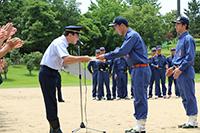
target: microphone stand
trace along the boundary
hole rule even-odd
[[[83,102],[82,97],[83,99],[82,92],[82,84],[81,69],[81,63],[79,62],[78,66],[79,64],[79,78],[80,92],[80,102],[81,116],[81,120],[80,127],[73,130],[72,129],[72,133],[75,133],[81,130],[82,129],[86,129],[86,133],[87,133],[87,130],[89,130],[101,133],[106,133],[106,131],[103,131],[87,127],[84,123],[83,120]],[[78,56],[82,55],[80,53],[80,45],[78,45]],[[78,42],[82,45],[84,44],[80,41]]]

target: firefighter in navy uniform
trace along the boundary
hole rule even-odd
[[[137,125],[133,128],[126,130],[125,133],[146,133],[145,129],[145,125],[147,117],[148,110],[147,93],[147,89],[149,84],[151,73],[151,71],[149,67],[147,53],[147,49],[145,44],[141,36],[135,31],[128,26],[128,21],[124,18],[120,16],[119,16],[114,19],[113,23],[108,26],[112,26],[119,35],[124,36],[124,42],[123,42],[121,47],[120,48],[105,54],[99,56],[97,59],[103,60],[104,59],[111,60],[122,56],[126,56],[128,65],[133,68],[131,72],[131,78],[134,89],[133,88],[134,94],[134,107],[135,111],[134,115],[137,121],[136,122]]]
[[[155,65],[153,63],[154,58],[156,54],[156,49],[154,46],[151,50],[151,57],[149,58],[149,62],[150,68],[152,73],[149,87],[149,95],[148,93],[149,97],[147,98],[152,98],[153,94],[152,95],[153,85],[155,81]]]
[[[117,84],[117,97],[118,101],[120,99],[128,99],[127,84],[128,80],[126,79],[128,78],[127,73],[128,65],[125,58],[123,57],[118,57],[120,58],[116,58],[114,61],[114,69],[116,72],[115,77]]]
[[[89,72],[92,74],[92,95],[94,101],[96,98],[98,81],[98,70],[97,61],[93,60],[94,61],[90,61],[87,67]],[[98,49],[96,49],[95,54],[95,56],[98,56],[100,54],[100,50]]]
[[[155,67],[155,85],[156,85],[155,89],[156,95],[155,93],[156,97],[155,98],[161,97],[166,98],[166,92],[167,90],[165,85],[166,79],[165,72],[166,74],[167,61],[165,56],[161,54],[161,46],[157,46],[157,55],[153,58],[154,60],[153,59],[153,64]],[[162,88],[162,92],[161,94],[160,83],[160,79],[161,81]]]
[[[97,63],[98,69],[98,97],[97,95],[98,99],[96,100],[102,100],[104,97],[104,83],[106,87],[106,96],[107,100],[112,100],[111,98],[110,83],[110,79],[109,75],[110,77],[111,67],[110,69],[111,62],[109,61],[104,60],[102,63],[102,61],[98,61]],[[104,54],[105,53],[105,49],[106,48],[102,47],[100,49],[100,54]]]
[[[173,75],[172,75],[168,77],[168,98],[170,98],[172,94],[172,84],[174,81],[175,91],[175,95],[178,97],[180,97],[179,89],[177,85],[176,81],[173,77]],[[171,50],[171,56],[167,57],[167,64],[168,68],[172,67],[173,65],[172,60],[174,57],[174,56],[176,49],[175,48],[171,48],[170,52]]]
[[[175,23],[176,31],[178,34],[178,41],[176,47],[176,52],[172,61],[174,67],[170,67],[167,71],[166,75],[169,77],[173,74],[174,79],[176,79],[182,101],[186,114],[188,118],[187,122],[177,127],[182,128],[188,129],[191,128],[198,128],[198,120],[197,122],[198,114],[198,109],[197,102],[195,94],[195,80],[194,82],[195,75],[194,64],[196,47],[194,38],[190,35],[188,31],[189,27],[189,19],[183,16],[179,16],[176,21],[172,21]]]

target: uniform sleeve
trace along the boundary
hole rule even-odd
[[[152,60],[150,65],[153,67],[156,67],[158,65],[156,64],[154,59],[156,58],[154,57],[152,57]]]
[[[185,57],[181,64],[179,69],[182,71],[183,71],[189,67],[189,66],[193,65],[195,56],[195,43],[192,37],[186,37],[185,44],[184,43],[185,53]]]
[[[68,50],[67,52],[67,48],[66,48],[64,43],[59,43],[61,44],[55,44],[55,50],[57,54],[60,58],[62,58],[69,55]]]
[[[87,67],[87,68],[90,73],[94,73],[92,71],[92,62],[89,62],[88,66]]]
[[[139,40],[139,38],[135,33],[134,36],[130,36],[129,38],[125,40],[120,48],[105,54],[104,57],[105,59],[109,60],[119,57],[127,55],[137,43]]]

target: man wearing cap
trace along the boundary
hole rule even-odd
[[[153,94],[152,95],[153,86],[155,79],[155,65],[153,63],[154,58],[156,55],[156,49],[154,46],[151,50],[151,57],[149,59],[149,63],[152,75],[151,76],[149,87],[149,95],[148,93],[149,97],[147,98],[152,98]]]
[[[176,31],[178,34],[178,42],[176,46],[176,52],[172,61],[174,65],[174,66],[168,69],[166,75],[171,77],[172,73],[175,80],[176,79],[182,100],[183,105],[185,110],[188,117],[188,121],[187,122],[183,124],[178,126],[180,128],[197,128],[198,126],[197,118],[198,112],[197,101],[195,95],[195,80],[194,82],[195,75],[195,71],[193,65],[194,67],[195,53],[196,47],[195,42],[193,38],[189,33],[188,31],[189,27],[189,19],[185,17],[182,16],[178,17],[176,21],[172,21],[175,23]]]
[[[108,26],[113,26],[119,35],[124,36],[124,42],[123,42],[121,47],[120,48],[105,54],[99,56],[98,59],[106,59],[108,60],[123,56],[126,56],[128,65],[132,67],[133,68],[131,72],[131,78],[134,90],[134,97],[135,97],[134,101],[134,105],[135,111],[134,115],[137,121],[136,122],[136,126],[130,130],[126,130],[125,133],[145,133],[145,125],[147,117],[148,110],[147,95],[147,89],[149,84],[151,73],[151,72],[150,68],[148,64],[147,49],[143,40],[139,34],[135,31],[132,29],[128,27],[128,21],[124,18],[120,16],[119,16],[114,19],[113,23]]]
[[[173,77],[173,76],[172,74],[169,78],[168,76],[168,98],[170,98],[172,94],[172,90],[171,92],[172,88],[172,84],[174,81],[175,91],[175,95],[178,97],[180,97],[180,95],[178,87],[176,81]],[[175,48],[171,48],[170,52],[171,50],[171,56],[167,57],[167,68],[169,68],[173,66],[172,60],[174,57],[176,49]]]
[[[94,61],[90,61],[87,67],[89,72],[92,74],[92,95],[94,101],[96,98],[97,89],[98,75],[98,70],[97,61],[93,60]],[[100,53],[100,50],[98,49],[96,49],[95,54],[96,58]]]
[[[99,61],[97,62],[98,70],[99,70],[98,73],[98,97],[97,95],[98,99],[96,100],[102,100],[102,99],[104,96],[104,84],[105,82],[106,90],[106,94],[107,100],[112,100],[111,97],[110,84],[110,80],[109,76],[111,72],[111,70],[110,66],[111,62],[109,61],[103,60],[105,61]],[[100,55],[105,54],[105,49],[106,48],[102,47],[100,49]]]
[[[40,66],[41,64],[39,75],[39,80],[44,100],[46,109],[46,115],[48,122],[49,120],[50,128],[50,133],[62,133],[57,112],[56,88],[56,84],[57,80],[58,72],[62,68],[64,64],[70,64],[80,62],[87,62],[92,59],[91,58],[87,56],[74,56],[69,54],[67,50],[68,45],[71,44],[76,44],[79,39],[79,33],[82,28],[81,26],[66,26],[63,35],[53,40],[46,50],[41,61]]]
[[[155,98],[161,97],[166,98],[166,91],[167,89],[165,85],[166,79],[166,74],[165,76],[166,71],[167,63],[166,57],[161,53],[161,46],[157,46],[156,50],[157,50],[156,56],[152,59],[154,59],[153,62],[154,66],[155,64],[155,85],[156,85],[155,89],[156,95],[155,93],[156,97]],[[160,86],[160,82],[161,80],[162,90],[162,94],[161,91]]]

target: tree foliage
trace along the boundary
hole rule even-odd
[[[194,35],[196,37],[200,37],[200,22],[199,24],[200,20],[200,1],[198,0],[193,0],[190,2],[188,2],[188,10],[185,10],[185,14],[189,17],[190,21],[190,30],[193,36]]]
[[[61,35],[64,30],[64,26],[69,25],[82,25],[84,28],[83,32],[80,36],[81,41],[83,41],[85,45],[81,47],[82,54],[87,54],[92,55],[97,48],[104,46],[107,51],[113,50],[115,47],[120,46],[123,40],[123,37],[119,37],[113,29],[108,27],[108,24],[111,23],[116,16],[123,16],[129,20],[129,26],[139,32],[147,45],[150,48],[154,46],[159,45],[176,37],[174,25],[170,22],[175,19],[175,10],[165,15],[160,14],[160,4],[158,0],[98,0],[90,5],[88,12],[82,15],[79,8],[80,4],[75,0],[0,0],[0,13],[1,17],[0,26],[11,20],[18,29],[17,35],[25,41],[25,45],[18,51],[23,54],[26,53],[28,54],[35,51],[44,52],[53,39]],[[188,3],[190,9],[185,10],[185,14],[190,18],[190,33],[196,37],[200,36],[200,0],[193,0]],[[75,50],[73,46],[71,50]]]

